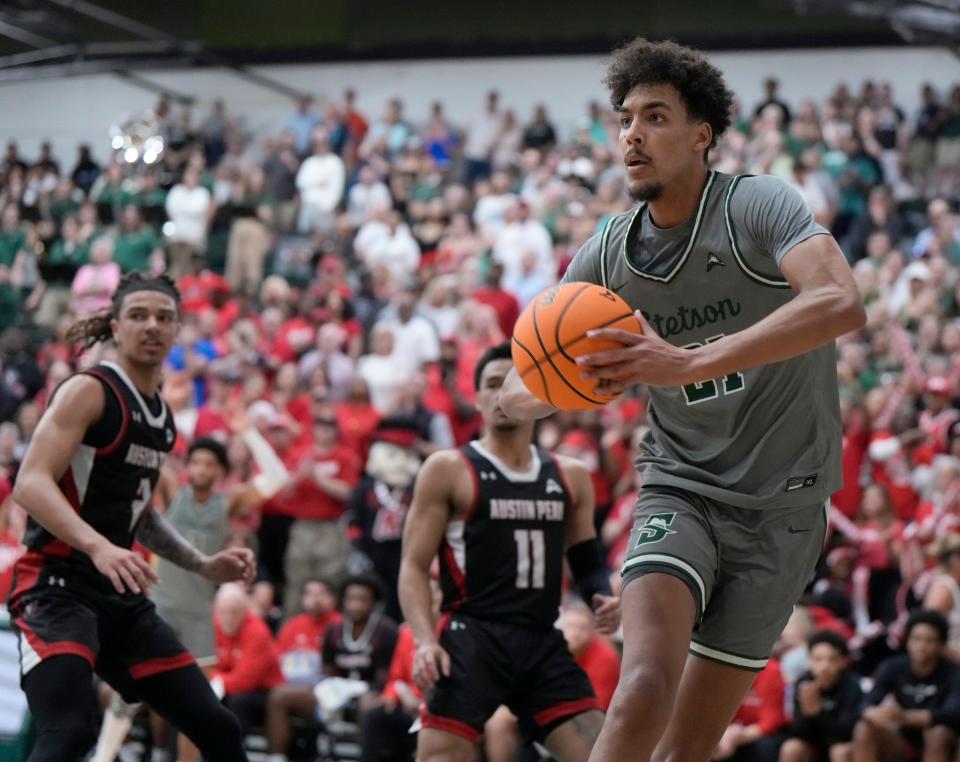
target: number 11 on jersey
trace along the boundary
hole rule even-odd
[[[543,589],[545,585],[545,547],[543,530],[534,530],[518,529],[513,531],[517,550],[517,569],[516,588],[521,589]]]

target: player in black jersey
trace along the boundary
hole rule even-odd
[[[533,423],[509,419],[498,406],[498,392],[512,365],[508,343],[485,352],[476,369],[477,404],[484,420],[485,436],[461,449],[438,451],[427,460],[418,477],[404,532],[399,592],[402,609],[416,641],[414,679],[428,697],[418,741],[418,760],[470,760],[484,724],[500,705],[506,704],[519,718],[527,735],[542,741],[563,762],[586,761],[603,719],[587,677],[574,661],[559,630],[554,627],[560,605],[564,550],[582,597],[593,604],[600,629],[608,633],[619,625],[619,599],[612,597],[593,524],[594,497],[589,474],[579,461],[552,455],[531,445]],[[434,632],[428,569],[436,555],[440,558],[443,616]]]
[[[37,739],[30,761],[80,759],[93,740],[95,699],[90,675],[94,670],[128,700],[143,700],[186,734],[209,760],[246,760],[236,719],[220,705],[197,664],[158,615],[145,593],[157,577],[147,562],[131,548],[135,538],[158,555],[217,582],[251,577],[254,566],[252,552],[234,548],[207,558],[188,544],[151,507],[151,494],[176,434],[171,411],[159,394],[162,367],[180,326],[180,296],[170,279],[133,273],[124,276],[114,295],[111,309],[75,323],[68,336],[87,346],[113,338],[118,348],[118,363],[102,363],[71,378],[57,390],[32,439],[14,487],[14,499],[31,514],[25,542],[29,549],[16,565],[9,605],[19,637],[22,683],[36,725]]]

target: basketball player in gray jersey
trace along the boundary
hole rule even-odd
[[[636,209],[612,219],[580,249],[564,280],[600,283],[633,306],[644,335],[609,329],[590,334],[617,340],[623,347],[579,359],[585,377],[597,380],[597,392],[614,396],[639,383],[650,386],[649,432],[638,464],[644,480],[623,571],[624,658],[620,682],[590,760],[708,760],[813,572],[825,533],[825,499],[840,486],[840,428],[834,338],[862,326],[866,318],[850,271],[834,239],[815,223],[796,191],[772,177],[733,177],[709,170],[706,154],[727,127],[732,96],[719,71],[697,53],[681,46],[637,39],[614,54],[606,80],[620,123],[620,145]],[[504,384],[500,404],[511,418],[540,418],[554,411],[532,396],[514,372]]]

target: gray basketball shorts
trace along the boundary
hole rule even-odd
[[[173,630],[184,646],[196,660],[201,668],[215,665],[217,660],[212,612],[202,613],[189,612],[157,605],[157,612],[160,616]]]
[[[737,508],[682,489],[652,485],[641,490],[622,574],[623,587],[636,578],[653,573],[667,573],[687,583],[698,608],[697,621],[689,650],[693,655],[750,671],[761,671],[766,665],[771,650],[813,574],[825,538],[828,514],[824,503],[792,508],[762,510]]]

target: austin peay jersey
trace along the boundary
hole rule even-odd
[[[86,522],[115,545],[129,549],[133,544],[136,527],[144,509],[148,506],[164,460],[173,445],[176,435],[172,412],[160,396],[146,401],[123,370],[114,363],[104,362],[82,373],[97,378],[106,389],[103,417],[88,429],[82,442],[58,485],[68,501]],[[24,541],[28,549],[17,564],[12,598],[37,587],[84,588],[102,594],[116,594],[108,578],[98,572],[87,555],[72,548],[30,518]]]
[[[482,619],[541,628],[552,628],[557,618],[561,595],[562,573],[567,521],[572,505],[572,496],[557,462],[548,452],[531,447],[533,461],[527,473],[514,472],[476,441],[459,450],[466,460],[474,482],[474,503],[465,519],[449,522],[440,553],[440,577],[443,596],[442,611],[448,614],[458,613]]]

